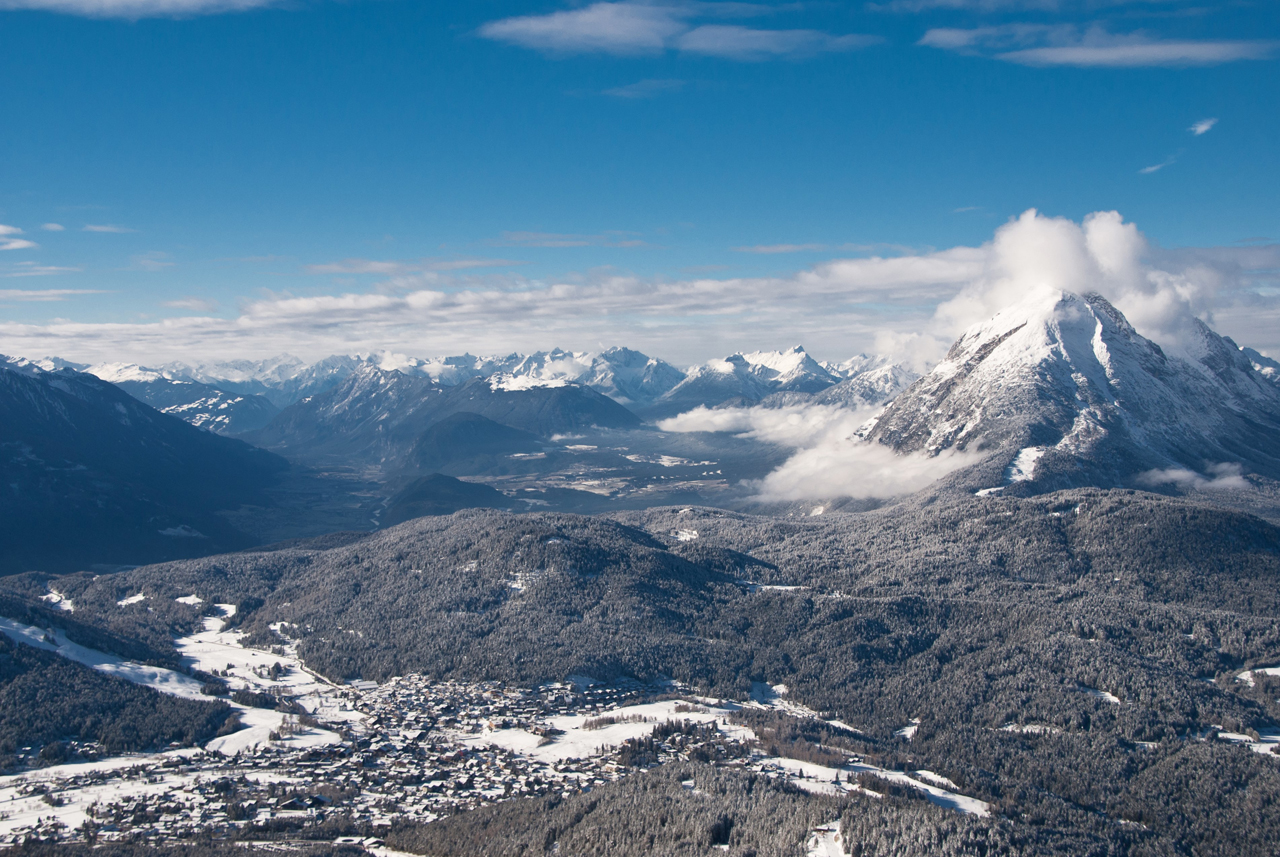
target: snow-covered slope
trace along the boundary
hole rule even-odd
[[[1241,347],[1241,351],[1260,374],[1269,381],[1280,386],[1280,362],[1266,356],[1251,348]]]
[[[918,379],[920,375],[900,364],[886,363],[877,367],[851,373],[846,379],[813,395],[808,401],[817,404],[830,404],[853,408],[881,407],[891,401]]]
[[[902,452],[936,453],[950,449],[993,452],[980,478],[1002,473],[1004,481],[1043,489],[1079,485],[1139,484],[1157,470],[1175,468],[1200,474],[1205,482],[1232,467],[1280,478],[1280,392],[1257,372],[1235,345],[1198,322],[1187,360],[1168,356],[1159,346],[1139,335],[1118,310],[1100,296],[1047,290],[1039,292],[965,332],[938,366],[897,398],[867,433],[869,439]]]
[[[816,361],[799,345],[785,351],[763,351],[733,354],[723,360],[714,360],[690,368],[685,377],[658,400],[654,415],[665,416],[700,406],[711,407],[724,404],[755,404],[768,396],[781,393],[810,394],[830,388],[842,379]]]
[[[750,373],[767,384],[771,392],[818,392],[840,381],[842,376],[833,373],[812,358],[801,346],[797,345],[785,351],[767,351],[744,353],[740,355],[749,367]]]
[[[119,387],[132,396],[163,412],[176,416],[198,427],[221,434],[238,434],[262,427],[280,410],[263,396],[225,391],[209,385],[181,377],[171,377],[173,370],[157,370],[129,363],[104,363],[88,367],[85,371]]]

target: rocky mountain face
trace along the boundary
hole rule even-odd
[[[8,489],[0,494],[0,573],[29,569],[66,570],[82,563],[132,563],[187,556],[246,546],[246,539],[223,522],[215,512],[260,499],[260,492],[286,464],[280,457],[196,428],[181,420],[158,411],[95,376],[68,369],[49,371],[8,361],[0,365],[0,478]]]
[[[135,364],[100,364],[88,367],[87,372],[113,384],[138,399],[165,413],[178,417],[200,428],[226,435],[234,435],[262,427],[280,410],[264,396],[225,391],[196,381],[166,377],[162,372],[146,369]]]
[[[1035,294],[966,331],[939,365],[899,396],[866,433],[869,440],[902,452],[935,455],[949,449],[992,453],[980,479],[1003,473],[1003,484],[1021,484],[1020,491],[1078,485],[1157,484],[1162,477],[1190,484],[1229,477],[1241,470],[1276,478],[1280,473],[1280,391],[1261,375],[1235,344],[1196,321],[1186,357],[1173,357],[1135,331],[1120,312],[1101,296],[1052,291]]]

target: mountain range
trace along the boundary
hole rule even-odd
[[[830,393],[829,402],[865,406],[883,404],[917,375],[882,358],[860,355],[838,364],[819,363],[798,345],[787,350],[739,353],[681,370],[666,362],[631,349],[616,347],[599,352],[542,351],[527,355],[486,356],[462,355],[422,359],[390,354],[333,355],[310,364],[288,354],[264,360],[164,364],[155,368],[123,363],[80,364],[51,357],[32,365],[82,370],[116,384],[140,400],[211,431],[234,436],[264,428],[283,408],[331,391],[357,371],[372,368],[430,380],[441,388],[460,386],[472,380],[501,377],[505,387],[571,384],[585,387],[610,398],[648,420],[659,419],[701,406],[752,405],[782,393],[790,401],[801,401],[847,382],[855,383]]]

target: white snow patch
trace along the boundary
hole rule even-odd
[[[815,828],[806,844],[807,853],[808,857],[848,857],[841,843],[840,824],[837,822]]]
[[[928,770],[918,770],[912,773],[916,778],[946,789],[957,791],[959,787],[951,780],[943,776]]]
[[[910,721],[909,725],[902,727],[894,732],[895,736],[903,738],[910,742],[918,730],[920,719],[915,718]]]
[[[74,605],[72,600],[61,593],[51,589],[47,594],[40,597],[40,600],[45,601],[58,610],[68,612],[74,612]]]
[[[520,391],[538,388],[560,388],[569,386],[570,382],[564,379],[544,379],[529,375],[517,376],[509,374],[495,374],[489,378],[490,389],[494,391]]]
[[[1255,741],[1251,736],[1242,733],[1224,732],[1219,732],[1217,737],[1220,740],[1247,745],[1253,752],[1274,757],[1273,749],[1280,745],[1280,732],[1259,732],[1259,740]]]
[[[676,711],[677,706],[690,707],[678,699],[611,709],[594,716],[612,718],[618,722],[589,729],[583,727],[592,717],[581,715],[566,715],[550,718],[546,724],[561,734],[540,735],[520,728],[490,730],[477,734],[460,736],[460,742],[473,746],[496,746],[549,763],[596,756],[629,740],[649,735],[657,725],[670,720],[682,720],[697,723],[717,722],[722,732],[754,737],[747,728],[730,724],[726,721],[732,709],[703,704],[698,706],[700,710]]]
[[[1087,694],[1093,697],[1107,702],[1113,704],[1121,704],[1120,698],[1108,692],[1092,688],[1082,686],[1080,689]]]
[[[1236,680],[1244,683],[1250,686],[1254,685],[1254,675],[1260,675],[1275,676],[1280,675],[1280,665],[1274,667],[1258,668],[1251,670],[1246,670],[1239,675]],[[1193,639],[1195,635],[1187,635]]]
[[[210,701],[209,697],[201,694],[201,683],[189,676],[171,670],[141,664],[85,647],[68,640],[60,629],[47,631],[6,619],[0,619],[0,630],[17,642],[57,654],[104,673],[172,695],[195,700]]]
[[[130,605],[144,601],[146,598],[145,594],[141,593],[137,593],[116,602],[119,607],[126,607]]]
[[[163,529],[158,531],[162,536],[177,538],[196,538],[203,539],[208,537],[186,524]]]
[[[694,540],[698,538],[698,531],[689,529],[678,529],[672,532],[677,541],[685,542]]]
[[[193,606],[198,605],[204,602],[198,595],[192,594],[193,595],[175,598],[175,602]]]
[[[1057,727],[1041,724],[1008,724],[1002,727],[1000,731],[1022,734],[1032,734],[1036,735],[1053,734],[1060,734],[1063,730]]]
[[[1010,483],[1029,480],[1033,478],[1034,467],[1037,461],[1046,451],[1046,447],[1028,447],[1020,450],[1018,454],[1010,465],[1007,474],[1007,478]]]

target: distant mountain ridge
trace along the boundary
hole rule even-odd
[[[617,402],[587,387],[562,381],[530,384],[506,385],[500,376],[473,379],[449,388],[423,376],[365,365],[329,391],[297,402],[284,410],[264,428],[245,436],[252,442],[288,455],[314,460],[332,456],[376,464],[400,462],[427,429],[453,414],[476,414],[498,424],[546,438],[594,427],[624,429],[639,427],[640,419]]]
[[[165,364],[156,368],[124,363],[76,364],[54,358],[28,364],[46,369],[68,367],[87,371],[122,387],[140,399],[203,428],[234,436],[263,427],[278,410],[334,389],[357,371],[369,367],[427,379],[444,388],[459,386],[475,379],[491,379],[507,390],[574,385],[594,390],[652,420],[700,406],[754,405],[773,395],[799,402],[826,392],[823,403],[863,407],[883,404],[916,375],[882,357],[859,355],[840,363],[820,363],[798,345],[782,351],[741,352],[683,370],[633,349],[614,347],[600,352],[540,351],[528,355],[476,356],[469,354],[424,359],[388,353],[335,355],[310,363],[288,354],[264,360]]]
[[[985,479],[992,489],[1044,490],[1083,485],[1157,485],[1162,478],[1190,484],[1210,482],[1238,469],[1280,479],[1280,389],[1263,376],[1236,344],[1195,320],[1186,358],[1170,357],[1156,344],[1138,334],[1119,311],[1100,295],[1056,291],[1037,293],[964,332],[941,363],[897,397],[866,432],[868,439],[903,453],[934,455],[951,449],[991,453],[988,464],[966,478]]]

